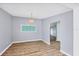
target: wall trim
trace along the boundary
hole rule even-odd
[[[13,43],[11,42],[0,54],[0,56],[10,47]]]
[[[19,41],[13,41],[13,43],[18,43],[27,42],[38,41],[42,41],[42,39],[34,39],[30,40],[26,40],[22,41],[23,40]]]
[[[49,45],[51,44],[46,41],[42,39],[43,42]]]
[[[69,54],[62,50],[59,51],[62,53],[63,53],[68,56],[73,56]]]
[[[33,39],[32,40],[28,40],[20,41],[13,41],[13,43],[18,43],[27,42],[38,41],[42,41],[47,44],[49,45],[51,44],[46,41],[42,39],[35,39],[37,40]]]

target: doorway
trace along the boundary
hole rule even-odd
[[[51,23],[50,26],[50,41],[56,41],[57,37],[57,23]]]
[[[51,23],[50,26],[50,46],[55,49],[58,50],[60,50],[60,39],[59,41],[60,37],[60,29],[59,22],[53,22],[55,23]]]

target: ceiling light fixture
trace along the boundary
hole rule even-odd
[[[33,16],[32,18],[32,14],[31,12],[31,17],[29,17],[28,22],[29,23],[33,23],[34,21]]]

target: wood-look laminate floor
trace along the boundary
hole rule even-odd
[[[37,41],[35,42],[31,42],[19,43],[13,44],[9,49],[8,48],[6,52],[4,52],[2,56],[64,56],[64,54],[60,52],[60,42],[56,41],[52,41],[51,44],[52,45],[48,45],[41,41]]]

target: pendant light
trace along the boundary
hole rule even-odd
[[[34,20],[32,16],[32,12],[31,14],[31,16],[28,20],[28,23],[34,23]]]

